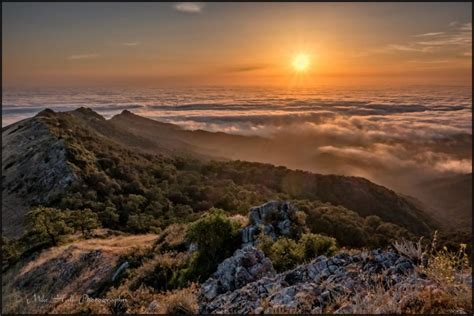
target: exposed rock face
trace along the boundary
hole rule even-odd
[[[77,178],[67,163],[64,140],[56,138],[49,130],[46,122],[48,115],[52,115],[49,111],[45,110],[36,117],[18,122],[2,129],[2,196],[4,200],[2,207],[2,216],[4,233],[8,236],[15,236],[20,233],[24,214],[31,203],[45,203],[66,190]]]
[[[254,244],[256,235],[258,235],[263,229],[263,233],[275,239],[280,236],[289,236],[293,234],[294,220],[296,209],[287,201],[279,202],[281,201],[271,201],[259,206],[251,208],[249,214],[249,225],[242,230],[243,245],[250,245]]]
[[[201,296],[203,300],[209,301],[221,294],[241,288],[247,284],[255,281],[264,277],[268,277],[275,276],[276,274],[271,262],[261,251],[253,247],[249,246],[236,250],[232,257],[226,259],[219,265],[216,272],[202,285],[201,292]]]
[[[364,291],[370,285],[379,282],[389,287],[414,277],[411,273],[415,267],[411,260],[396,253],[388,251],[375,250],[370,252],[364,252],[354,255],[344,253],[328,258],[321,256],[306,264],[272,277],[264,277],[235,290],[207,297],[203,294],[200,299],[200,313],[209,313],[239,314],[244,313],[274,313],[289,312],[320,313],[323,307],[327,305],[331,299],[339,295],[353,295],[357,292]],[[202,294],[206,291],[205,285],[210,283],[209,279],[202,288]]]

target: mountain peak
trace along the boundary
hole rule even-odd
[[[134,115],[132,112],[126,109],[125,109],[119,114],[122,115]]]
[[[124,109],[123,111],[118,114],[114,115],[111,119],[113,120],[119,118],[138,118],[140,117],[127,109]]]
[[[36,114],[36,116],[40,117],[49,116],[56,114],[57,113],[53,111],[53,110],[49,108],[45,108],[45,109]]]
[[[94,118],[102,120],[104,120],[106,119],[90,108],[86,107],[80,107],[70,112],[74,114],[79,114],[82,116],[89,118]]]

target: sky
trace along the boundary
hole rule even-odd
[[[472,3],[137,3],[118,3],[2,3],[2,78],[4,87],[89,87],[124,86],[151,87],[217,85],[230,86],[287,86],[419,84],[471,86],[472,62]],[[294,65],[296,56],[304,56],[307,64],[300,71]]]

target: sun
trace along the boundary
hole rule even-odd
[[[304,53],[298,53],[294,58],[292,62],[292,65],[295,71],[299,72],[303,72],[308,70],[310,65],[310,59],[308,55]]]

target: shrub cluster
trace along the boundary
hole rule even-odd
[[[336,241],[334,238],[312,233],[304,233],[299,240],[295,240],[285,237],[281,237],[274,241],[268,236],[261,234],[258,240],[258,246],[272,262],[275,269],[280,272],[288,270],[300,264],[307,262],[320,255],[331,256],[337,249]]]
[[[212,208],[207,212],[198,220],[191,224],[188,229],[186,238],[190,243],[194,243],[197,247],[196,252],[192,255],[187,268],[180,271],[178,278],[178,284],[183,287],[190,281],[196,281],[201,282],[207,279],[216,269],[218,264],[231,255],[240,246],[241,240],[238,222],[230,220],[225,214],[223,210]]]

